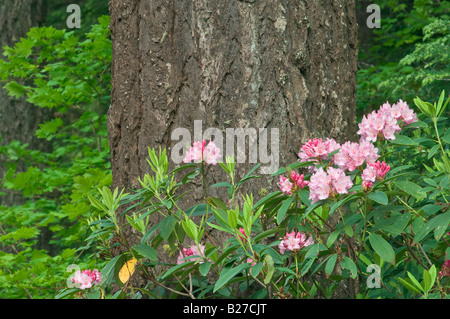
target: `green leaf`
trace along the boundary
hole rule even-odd
[[[432,116],[431,111],[430,112],[429,108],[420,98],[416,97],[413,101],[414,101],[415,105],[419,108],[422,113],[428,116]]]
[[[430,150],[428,154],[428,159],[432,158],[435,154],[439,148],[439,146],[441,145],[437,144],[433,146]]]
[[[353,235],[353,229],[350,225],[346,225],[344,228],[344,230],[347,236],[352,237]]]
[[[404,135],[400,135],[396,134],[395,135],[396,138],[394,140],[390,140],[390,143],[399,145],[410,146],[415,146],[413,147],[419,146],[419,144],[408,137]]]
[[[370,199],[378,203],[383,205],[387,205],[388,203],[388,197],[384,192],[378,191],[374,191],[376,192],[370,192],[368,196]]]
[[[421,293],[421,291],[415,287],[415,285],[408,279],[406,280],[402,278],[397,278],[401,284],[405,287],[410,291],[416,293]]]
[[[216,207],[225,211],[229,210],[228,209],[227,205],[220,199],[215,197],[208,197],[208,202],[211,206]]]
[[[436,272],[435,271],[434,265],[430,268],[431,274],[428,270],[424,269],[423,274],[423,288],[425,293],[428,294],[428,293],[434,285]],[[431,275],[434,273],[434,276]],[[434,271],[432,270],[433,268],[434,270]]]
[[[103,283],[103,279],[108,280],[111,275],[113,275],[113,274],[117,261],[122,258],[122,255],[118,255],[111,259],[103,268],[101,272],[102,276],[102,281]]]
[[[275,270],[274,261],[271,255],[267,254],[266,253],[264,260],[267,266],[267,273],[265,279],[264,278],[264,283],[267,285],[271,280]]]
[[[306,253],[304,258],[307,259],[312,258],[316,258],[319,252],[322,245],[323,244],[314,244],[310,246],[309,245],[308,249],[307,253]]]
[[[252,267],[250,272],[253,277],[257,277],[258,275],[261,271],[264,265],[264,263],[262,262],[260,262],[258,263],[253,266]]]
[[[346,196],[337,202],[330,208],[329,215],[333,214],[336,209],[337,209],[348,202],[356,198],[358,198],[358,195],[356,194],[351,194],[353,195]]]
[[[253,237],[253,242],[257,243],[259,241],[270,236],[271,235],[276,233],[280,231],[280,229],[275,227],[268,230],[260,233]]]
[[[397,181],[396,180],[395,185],[403,191],[410,195],[421,198],[425,196],[420,192],[422,191],[422,187],[412,182],[408,181]]]
[[[428,126],[428,124],[424,122],[419,120],[419,121],[414,122],[404,126],[404,128],[427,128]]]
[[[441,93],[438,103],[437,108],[437,116],[440,117],[444,111],[446,107],[450,100],[450,98],[448,99],[447,100],[445,104],[443,104],[444,99],[445,95],[445,91],[444,89]]]
[[[222,271],[216,283],[215,283],[213,292],[215,292],[226,284],[233,278],[238,274],[244,270],[250,267],[252,265],[249,263],[244,263],[237,266],[238,267],[231,268],[225,267]]]
[[[435,234],[435,239],[438,240],[447,232],[448,227],[450,223],[450,211],[447,212],[442,214],[432,219],[435,219],[433,223],[434,229],[435,229],[434,236]]]
[[[369,234],[369,240],[371,245],[377,254],[386,261],[393,264],[395,263],[395,253],[391,245],[382,237],[381,236],[374,233]]]
[[[375,226],[380,229],[384,231],[390,232],[392,235],[396,236],[401,234],[402,233],[409,222],[410,218],[410,214],[400,214],[387,218],[387,219],[383,217],[383,218],[376,220]],[[396,206],[392,206],[390,207],[394,207]],[[387,206],[382,206],[385,207]]]
[[[329,236],[327,240],[327,246],[330,247],[335,241],[340,234],[341,230],[339,229],[340,230],[336,230],[332,232]]]
[[[277,216],[277,223],[279,224],[282,222],[287,211],[294,199],[294,198],[295,197],[291,196],[284,201],[279,210]]]
[[[228,225],[233,229],[237,229],[237,215],[235,211],[233,210],[228,210],[227,221],[228,221]]]
[[[353,260],[346,256],[344,256],[342,261],[340,263],[341,267],[350,270],[352,279],[353,278],[356,278],[357,274],[357,267]]]
[[[8,91],[8,95],[18,98],[22,96],[25,92],[25,90],[24,86],[19,84],[15,81],[12,81],[8,83],[3,87]]]
[[[209,271],[211,266],[211,262],[207,261],[207,262],[202,263],[199,268],[200,273],[202,276],[206,276],[207,275]]]
[[[326,274],[331,275],[334,269],[336,262],[337,258],[337,254],[333,254],[328,260],[326,264],[325,269]]]
[[[0,237],[0,241],[6,240],[11,238],[15,240],[15,241],[19,241],[22,239],[29,239],[34,237],[38,235],[39,234],[39,230],[37,228],[33,227],[25,227],[23,226],[18,229],[12,232],[7,233],[6,235]]]
[[[446,212],[438,215],[433,218],[423,225],[416,233],[414,239],[414,243],[418,243],[430,232],[434,229],[435,231],[434,235],[436,240],[442,237],[446,231],[450,222],[450,211]]]
[[[409,272],[407,272],[407,274],[413,285],[419,290],[423,292],[423,288],[422,286],[416,278]]]
[[[46,138],[47,140],[51,140],[62,126],[64,125],[64,123],[61,118],[58,117],[52,120],[51,120],[39,125],[39,129],[34,133],[40,138]]]
[[[259,176],[255,175],[251,175],[261,164],[262,163],[258,163],[237,183],[237,187],[238,187],[244,182],[249,179],[254,178],[259,178]]]
[[[281,191],[277,191],[272,193],[271,193],[267,195],[261,199],[255,204],[254,205],[253,209],[256,210],[258,207],[266,205],[269,202],[273,200],[277,197],[283,193]]]
[[[187,261],[189,262],[184,262],[177,265],[167,270],[161,278],[161,280],[165,280],[167,278],[172,274],[184,268],[188,268],[188,267],[193,265],[197,262],[195,261]]]
[[[198,231],[197,227],[193,221],[186,216],[185,220],[183,221],[182,222],[182,226],[187,235],[195,242],[198,238]]]
[[[169,216],[163,219],[159,224],[159,230],[161,237],[165,240],[167,240],[172,232],[173,232],[175,225],[177,222],[176,218],[172,215],[169,215]]]
[[[157,251],[152,247],[146,244],[142,244],[142,243],[133,247],[133,250],[143,257],[150,259],[148,260],[156,261],[158,260]]]

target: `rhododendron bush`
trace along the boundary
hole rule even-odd
[[[330,137],[313,137],[298,147],[298,161],[280,169],[271,176],[276,189],[263,195],[248,194],[238,195],[242,184],[254,178],[257,165],[240,179],[236,175],[234,157],[225,157],[213,141],[195,141],[189,150],[182,166],[169,172],[166,151],[149,149],[149,164],[152,171],[140,180],[142,189],[128,193],[101,189],[99,198],[89,197],[93,207],[101,217],[93,223],[89,241],[109,234],[104,249],[111,249],[110,240],[124,253],[113,257],[101,272],[101,285],[110,298],[172,298],[178,296],[185,298],[386,298],[446,298],[448,291],[450,241],[449,180],[450,169],[449,156],[450,129],[446,109],[448,103],[443,92],[437,102],[429,103],[416,98],[411,105],[401,100],[392,104],[388,101],[362,119],[354,139],[340,143]],[[204,201],[193,207],[185,208],[180,206],[178,199],[187,194],[179,192],[180,186],[187,186],[198,179],[203,182]],[[119,226],[117,212],[121,205],[129,225],[140,235],[140,242],[131,247],[123,233],[124,224]],[[206,185],[205,173],[215,169],[224,171],[229,179],[213,185]],[[208,196],[210,187],[225,187],[227,196],[223,198]],[[118,273],[126,271],[130,260],[136,260],[124,281],[118,279]],[[133,285],[133,276],[146,278],[146,286]],[[155,225],[149,222],[154,214],[162,215],[161,221]],[[61,295],[68,296],[67,291],[62,291]]]

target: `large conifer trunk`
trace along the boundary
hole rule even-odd
[[[217,128],[224,136],[223,155],[233,155],[225,149],[226,129],[256,129],[256,143],[262,144],[260,129],[268,129],[268,154],[275,155],[270,162],[261,163],[261,167],[281,167],[297,161],[301,144],[314,137],[334,137],[340,142],[353,137],[356,129],[355,118],[357,43],[357,27],[354,0],[288,1],[275,0],[267,1],[250,0],[246,1],[197,0],[193,1],[169,0],[111,0],[110,5],[113,54],[111,106],[109,112],[108,125],[114,187],[138,188],[138,179],[150,170],[147,161],[148,147],[156,148],[160,146],[167,148],[171,166],[175,167],[180,144],[179,136],[173,134],[178,129],[187,129],[192,135],[189,144],[198,139],[194,125],[201,123],[201,133],[208,128]],[[252,192],[257,199],[261,187],[272,191],[278,180],[259,170],[263,177],[246,185],[242,192]],[[256,163],[251,163],[252,157],[247,156],[237,169],[241,176],[265,158],[259,150]],[[207,173],[210,182],[224,181],[218,166]],[[183,206],[188,207],[203,197],[200,186]],[[244,148],[247,154],[255,156],[254,152],[250,152],[248,143]],[[210,190],[219,193],[219,187]],[[278,132],[278,138],[270,132]]]

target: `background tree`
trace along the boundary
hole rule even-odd
[[[377,2],[381,10],[380,14],[381,18],[380,28],[369,29],[365,25],[368,14],[365,9],[373,2],[366,0],[358,2],[358,14],[360,27],[358,67],[357,80],[358,85],[357,96],[357,111],[359,115],[375,109],[387,100],[396,101],[401,98],[405,101],[411,101],[418,96],[432,100],[435,96],[439,96],[443,87],[446,87],[450,77],[450,71],[448,64],[450,53],[450,5],[448,1],[430,0],[401,1],[393,0]]]
[[[90,249],[82,244],[91,215],[86,192],[95,191],[100,185],[110,185],[109,150],[106,139],[105,114],[109,104],[111,47],[108,28],[109,17],[102,17],[95,21],[83,20],[89,33],[79,30],[65,30],[66,9],[53,14],[60,17],[58,29],[50,25],[42,26],[43,22],[36,23],[36,17],[46,16],[42,1],[7,1],[3,12],[5,22],[2,34],[9,42],[3,45],[3,56],[0,62],[0,74],[4,95],[1,114],[3,139],[0,148],[2,159],[2,202],[0,206],[0,296],[4,298],[38,298],[53,297],[56,289],[65,284],[67,266],[77,261],[78,266],[83,264],[87,258],[76,252]]]
[[[14,141],[18,141],[24,144],[28,144],[32,148],[43,150],[49,150],[49,146],[47,142],[38,138],[34,133],[38,128],[39,123],[50,118],[50,114],[49,110],[34,107],[23,98],[17,99],[9,94],[5,89],[0,88],[0,95],[1,115],[0,120],[2,124],[0,127],[1,145],[7,145]],[[46,13],[46,9],[44,0],[21,0],[17,1],[3,1],[0,5],[0,53],[3,53],[3,46],[11,46],[27,33],[31,27],[38,27],[44,24]],[[19,204],[25,202],[20,193],[14,192],[5,192],[4,196],[0,196],[0,204],[5,205]],[[18,172],[25,169],[24,162],[18,159]],[[0,173],[2,177],[7,173],[5,166],[0,166]],[[45,246],[46,238],[41,238],[41,246]]]
[[[135,189],[139,187],[139,178],[150,170],[147,162],[148,148],[167,148],[169,155],[176,142],[170,136],[175,128],[187,128],[194,137],[194,120],[202,120],[202,130],[212,127],[225,132],[226,128],[275,128],[279,130],[279,157],[280,167],[296,161],[300,146],[310,138],[332,137],[340,141],[353,138],[355,130],[357,27],[354,1],[325,1],[303,2],[263,1],[147,1],[128,0],[110,2],[112,42],[112,82],[111,105],[108,118],[108,135],[111,151],[111,163],[113,178],[113,188]],[[274,186],[277,181],[267,174],[241,191],[257,194]],[[195,204],[203,195],[201,187],[185,203],[186,207]],[[241,177],[255,164],[248,164],[248,156],[246,163],[238,166],[237,170]],[[208,174],[210,184],[224,176],[212,169]],[[217,188],[209,190],[213,196],[221,191]],[[132,243],[133,236],[130,231],[129,238]]]

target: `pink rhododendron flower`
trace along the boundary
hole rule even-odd
[[[310,190],[310,194],[309,198],[311,199],[313,203],[320,200],[327,199],[330,193],[330,185],[331,179],[329,175],[324,171],[322,167],[321,167],[311,176],[309,186]]]
[[[450,260],[446,260],[442,266],[441,271],[439,271],[439,274],[440,278],[446,277],[450,277]]]
[[[372,189],[373,183],[370,181],[363,181],[362,183],[362,187],[363,191],[367,192],[370,191],[371,187]]]
[[[370,167],[372,167],[375,169],[376,173],[376,178],[380,180],[384,179],[385,175],[389,172],[390,168],[390,165],[388,165],[384,162],[376,161],[378,162],[373,163],[369,163]]]
[[[299,188],[303,188],[309,184],[309,182],[304,180],[304,174],[301,174],[301,175],[293,171],[291,172],[290,178],[293,183],[294,190]]]
[[[279,182],[278,185],[281,191],[286,194],[292,194],[291,189],[292,191],[293,183],[289,181],[289,179],[284,176],[280,176]]]
[[[372,166],[367,166],[363,171],[361,175],[363,181],[375,182],[377,175],[377,169]]]
[[[406,125],[413,123],[418,121],[417,115],[414,111],[414,110],[409,108],[408,104],[400,99],[392,108],[394,109],[395,107],[396,111],[394,111],[401,114],[396,118],[402,121]]]
[[[281,191],[286,194],[292,195],[292,191],[295,191],[303,188],[309,184],[309,182],[304,180],[304,174],[299,174],[294,171],[292,171],[290,177],[291,178],[288,178],[284,176],[280,176],[280,177],[278,185]]]
[[[97,285],[97,284],[101,283],[101,273],[96,269],[95,268],[92,272],[91,270],[76,271],[73,279],[71,280],[76,284],[80,284],[79,288],[83,290],[84,289],[91,288],[93,284]]]
[[[205,250],[205,246],[200,244],[198,248],[196,245],[193,245],[188,248],[183,248],[180,252],[177,260],[177,264],[179,264],[191,261],[199,261],[199,263],[203,263],[204,262]],[[188,256],[194,256],[191,258],[187,258],[185,257],[190,257]]]
[[[359,143],[347,141],[341,147],[338,153],[334,155],[334,163],[344,170],[352,171],[363,164],[364,162],[371,163],[376,161],[379,157],[378,153],[378,149],[374,147],[372,143],[366,141],[362,141]]]
[[[307,238],[307,235],[301,232],[295,233],[293,230],[291,233],[287,233],[283,239],[282,237],[282,240],[278,247],[283,255],[285,251],[291,251],[295,252],[302,248],[310,245],[314,243],[312,237]]]
[[[368,163],[367,167],[364,169],[361,175],[363,181],[369,181],[374,182],[377,180],[383,180],[385,176],[389,171],[390,169],[390,165],[388,165],[384,162],[376,161],[378,162],[372,163]]]
[[[326,138],[325,142],[321,138],[317,139],[311,139],[301,147],[301,151],[298,154],[302,162],[307,162],[311,161],[318,162],[321,160],[326,159],[329,154],[335,151],[341,147],[334,139]]]
[[[320,200],[326,199],[337,194],[345,194],[353,185],[350,176],[345,175],[344,171],[342,169],[338,168],[329,167],[326,172],[321,167],[311,176],[309,186],[310,190],[310,194],[309,198],[311,199],[312,203],[316,202]]]
[[[213,141],[210,141],[206,147],[206,140],[201,141],[203,142],[194,142],[192,148],[191,146],[182,162],[187,163],[192,162],[199,163],[205,161],[206,164],[211,165],[209,164],[216,165],[218,161],[223,156],[220,154],[220,150]]]
[[[354,185],[352,184],[350,176],[346,176],[343,170],[338,168],[329,167],[327,170],[327,174],[330,176],[331,182],[331,192],[333,193],[337,193],[342,194],[347,193],[347,190],[351,188]]]
[[[364,191],[368,191],[372,188],[373,184],[376,180],[383,180],[385,176],[389,171],[390,169],[390,165],[388,165],[384,162],[376,161],[378,162],[372,163],[368,163],[367,167],[362,171],[361,177],[363,181],[362,183],[362,187]]]
[[[357,134],[361,135],[361,139],[367,141],[376,142],[378,138],[382,138],[392,140],[396,139],[394,134],[401,131],[401,125],[407,125],[418,120],[417,116],[413,110],[409,108],[406,102],[399,100],[397,103],[391,106],[388,102],[384,103],[379,109],[378,111],[374,111],[366,116],[364,116],[360,124],[358,125],[359,129]]]
[[[81,285],[78,287],[83,290],[92,287],[92,281],[90,277],[86,274],[82,272],[78,271],[76,271],[75,276],[73,279],[74,283]]]

